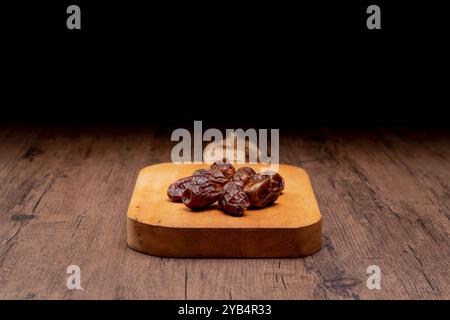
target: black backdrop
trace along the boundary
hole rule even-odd
[[[153,4],[140,1],[18,1],[2,5],[3,60],[1,113],[3,119],[70,121],[110,120],[178,123],[197,119],[232,125],[269,127],[322,125],[351,126],[387,125],[446,126],[445,109],[448,104],[448,56],[445,11],[441,1],[316,1],[294,3],[288,2],[168,2]],[[367,30],[366,25],[366,8],[370,3],[381,6],[382,30]],[[78,4],[81,8],[82,30],[66,29],[66,9],[69,4]]]

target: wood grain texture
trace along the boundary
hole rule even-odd
[[[309,178],[305,170],[296,166],[280,164],[277,171],[285,179],[285,189],[274,204],[259,210],[247,209],[242,217],[235,217],[226,214],[215,204],[199,212],[194,212],[182,204],[170,201],[167,196],[167,188],[176,180],[190,176],[195,170],[208,168],[208,164],[184,164],[162,163],[143,168],[138,176],[127,214],[127,233],[128,245],[137,251],[163,257],[206,258],[292,258],[310,255],[320,250],[322,239],[322,229],[321,216]],[[265,170],[258,164],[247,165],[259,173]],[[243,166],[235,164],[236,169]]]
[[[0,299],[428,299],[450,299],[449,271],[450,191],[450,136],[449,131],[394,129],[353,130],[319,129],[295,133],[281,131],[281,162],[304,167],[310,175],[324,223],[324,243],[321,251],[312,256],[300,259],[176,259],[152,257],[130,250],[126,243],[126,222],[124,218],[138,172],[143,166],[170,161],[170,129],[154,127],[87,126],[82,128],[44,125],[1,125],[0,130]],[[80,266],[83,291],[66,289],[66,267],[72,264]],[[368,290],[366,284],[368,265],[379,265],[382,271],[381,290]]]

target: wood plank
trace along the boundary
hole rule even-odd
[[[450,193],[448,184],[450,171],[450,133],[445,130],[416,130],[384,128],[375,130],[323,129],[294,132],[281,132],[281,161],[306,168],[309,173],[323,218],[324,241],[322,250],[313,256],[302,259],[171,259],[151,257],[129,249],[126,244],[126,222],[124,218],[138,172],[143,166],[170,161],[170,130],[160,127],[102,125],[82,127],[36,126],[14,126],[0,127],[0,299],[21,299],[324,299],[450,299],[449,274]],[[65,269],[71,264],[80,265],[82,290],[67,290]],[[381,290],[369,290],[366,286],[366,267],[373,264],[380,266],[382,273]]]
[[[356,297],[365,298],[379,298],[381,292],[366,290],[364,277],[365,267],[372,264],[380,265],[383,274],[384,286],[381,297],[391,297],[428,298],[448,296],[448,287],[445,280],[448,275],[448,244],[444,241],[433,251],[436,259],[429,258],[421,262],[432,268],[437,268],[439,273],[435,275],[437,284],[422,274],[421,265],[417,271],[410,266],[418,263],[408,246],[418,232],[417,226],[407,223],[411,208],[419,209],[419,203],[415,199],[423,198],[423,189],[416,188],[417,178],[399,168],[398,162],[405,159],[395,157],[391,151],[387,150],[375,135],[364,132],[329,132],[325,130],[313,135],[314,141],[303,145],[306,160],[303,165],[311,174],[320,207],[324,217],[324,234],[329,243],[331,259],[320,262],[314,266],[314,270],[320,270],[324,283],[343,282],[344,286],[338,290],[326,290],[329,297],[338,298]],[[394,208],[388,197],[402,198],[398,208]],[[444,228],[449,232],[448,220]],[[426,256],[426,252],[422,251],[419,257]],[[417,153],[426,152],[418,148]],[[350,224],[353,228],[344,228]],[[354,242],[359,245],[351,247]],[[439,286],[445,289],[438,291]],[[300,158],[303,154],[299,149]],[[430,244],[431,238],[425,243]]]

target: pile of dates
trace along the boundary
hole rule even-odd
[[[269,205],[276,201],[282,192],[285,186],[284,179],[276,172],[271,172],[256,173],[251,167],[242,167],[236,170],[231,164],[215,162],[209,169],[200,169],[195,171],[191,176],[177,180],[168,187],[167,194],[170,200],[177,202],[182,202],[188,207],[193,210],[201,210],[213,204],[217,201],[220,208],[226,213],[235,216],[242,216],[247,208],[261,208]]]

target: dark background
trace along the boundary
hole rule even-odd
[[[2,5],[3,71],[1,114],[5,120],[50,121],[132,121],[176,124],[207,119],[211,124],[266,127],[297,127],[321,125],[363,127],[376,125],[445,126],[444,106],[449,104],[446,93],[448,86],[448,55],[444,8],[441,1],[312,1],[299,4],[274,2],[171,2],[153,4],[136,1],[19,1]],[[374,3],[381,7],[382,30],[367,30],[366,25],[366,7]],[[82,30],[67,30],[66,25],[66,7],[77,3],[81,8]]]

